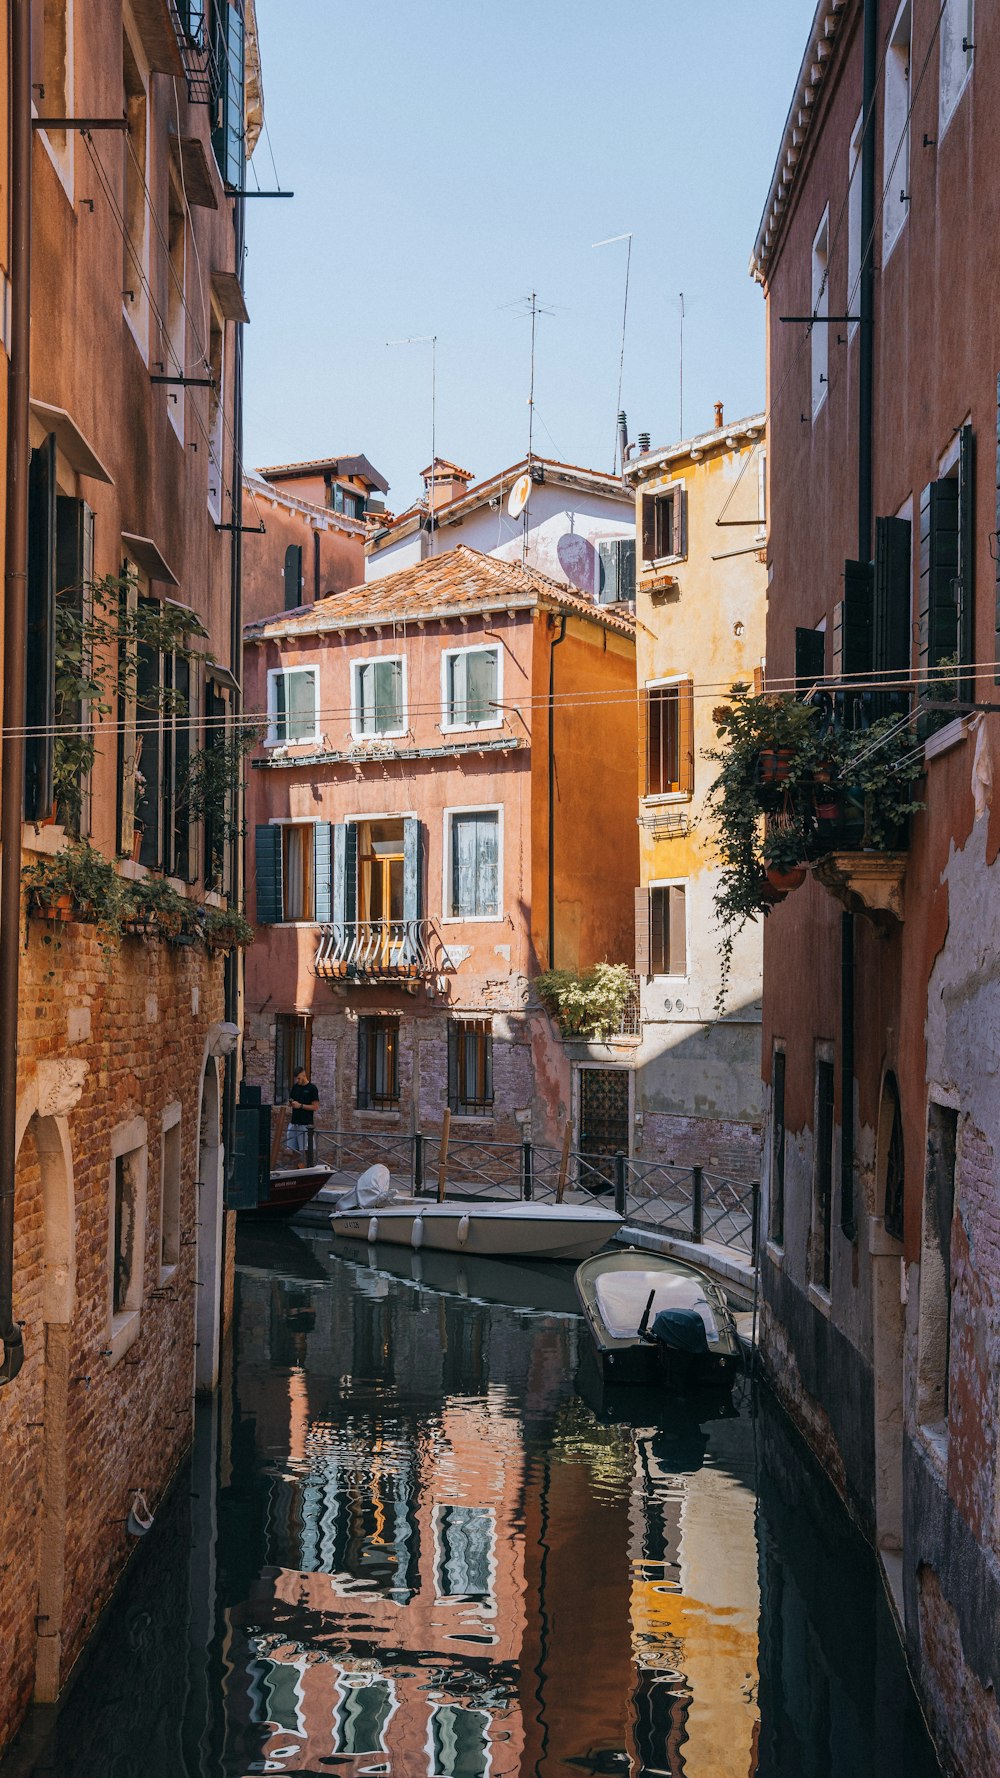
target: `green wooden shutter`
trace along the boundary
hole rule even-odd
[[[873,612],[873,667],[887,677],[898,675],[905,680],[909,676],[911,657],[912,531],[909,521],[893,517],[876,518],[876,540]],[[876,717],[888,714],[907,694],[878,690],[872,695],[872,714]]]
[[[869,673],[872,665],[872,564],[846,560],[844,572],[844,595],[842,621],[842,673],[846,676]]]
[[[406,817],[403,822],[403,844],[404,858],[403,881],[403,915],[405,921],[420,919],[422,910],[421,855],[421,823],[414,817]]]
[[[461,1024],[453,1019],[447,1026],[448,1050],[447,1060],[448,1078],[448,1104],[452,1113],[457,1114],[461,1108],[459,1094],[459,1046],[463,1033]]]
[[[673,539],[673,553],[680,557],[686,557],[688,548],[688,526],[687,493],[685,489],[679,487],[674,494]]]
[[[282,877],[281,870],[282,853],[281,848],[282,828],[276,824],[259,824],[255,831],[256,919],[258,924],[278,923],[283,919]]]
[[[227,1209],[253,1209],[267,1197],[269,1185],[271,1106],[259,1104],[239,1104],[235,1107],[234,1130],[234,1150],[231,1169],[227,1171],[224,1192],[224,1202]]]
[[[332,831],[330,823],[318,822],[314,828],[314,917],[317,922],[329,922],[332,917]]]
[[[687,970],[686,955],[686,888],[682,885],[671,885],[669,889],[668,946],[668,970],[671,975],[685,975]]]
[[[959,439],[958,510],[958,551],[957,600],[958,657],[961,664],[966,667],[975,661],[975,560],[974,537],[974,437],[972,426],[967,424],[961,428]],[[969,700],[973,697],[973,679],[967,675],[960,680],[959,695]]]
[[[656,497],[651,494],[643,494],[640,500],[642,550],[643,561],[652,562],[655,558],[656,528]]]
[[[369,1032],[372,1021],[368,1018],[362,1017],[358,1021],[357,1077],[356,1108],[363,1110],[368,1108],[369,1101],[368,1054]]]
[[[43,445],[31,453],[28,475],[28,561],[26,615],[26,668],[24,811],[28,820],[49,817],[53,798],[53,755],[51,727],[54,715],[55,685],[56,499],[56,436],[50,433]]]
[[[285,551],[283,578],[284,590],[284,606],[286,610],[298,607],[301,603],[302,579],[302,546],[289,545]]]
[[[797,691],[808,691],[824,676],[826,632],[809,628],[795,627],[795,679]]]
[[[930,483],[923,491],[920,504],[919,659],[922,672],[930,672],[943,662],[956,657],[958,650],[958,618],[956,592],[958,569],[958,481],[952,478]]]
[[[618,601],[634,601],[636,594],[636,543],[634,538],[620,540],[617,546],[618,557],[617,561]]]
[[[598,552],[600,568],[599,603],[606,604],[616,602],[619,596],[617,584],[618,580],[618,563],[616,545],[611,541],[601,541],[598,545]]]

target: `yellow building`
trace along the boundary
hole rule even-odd
[[[752,680],[763,659],[765,624],[765,421],[761,413],[725,426],[720,403],[714,429],[664,449],[646,450],[626,466],[637,500],[637,672],[639,692],[639,772],[640,884],[636,898],[636,970],[641,982],[642,1040],[635,1058],[634,1149],[637,1158],[710,1166],[737,1177],[756,1176],[759,1152],[762,937],[759,923],[747,926],[734,943],[723,1017],[715,1011],[722,978],[720,935],[712,906],[718,874],[707,796],[718,768],[705,755],[718,744],[711,711],[735,680]]]

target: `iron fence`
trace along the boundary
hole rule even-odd
[[[378,1161],[387,1166],[394,1183],[418,1195],[433,1197],[443,1183],[448,1194],[491,1201],[554,1201],[561,1192],[568,1197],[608,1198],[629,1224],[700,1243],[708,1240],[756,1256],[759,1213],[759,1182],[735,1180],[714,1170],[633,1159],[623,1154],[597,1155],[532,1143],[491,1142],[437,1133],[408,1135],[373,1132],[315,1131],[315,1158],[336,1173],[353,1177]]]

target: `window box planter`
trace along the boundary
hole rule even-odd
[[[824,888],[850,912],[863,915],[880,927],[889,928],[904,917],[903,888],[907,859],[906,852],[843,851],[831,853],[817,861],[814,867],[814,875]]]
[[[65,893],[46,899],[41,892],[35,891],[31,895],[30,912],[38,918],[54,921],[70,921],[73,916],[73,900],[71,894]]]

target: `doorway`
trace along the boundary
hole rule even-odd
[[[629,1105],[630,1095],[630,1071],[626,1069],[583,1066],[578,1071],[579,1088],[578,1149],[593,1169],[610,1182],[614,1179],[614,1158],[617,1153],[628,1154],[630,1129]]]

